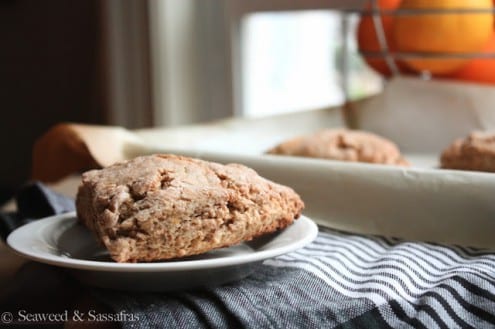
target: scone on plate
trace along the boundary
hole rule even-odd
[[[372,133],[362,131],[342,129],[326,129],[313,134],[297,137],[282,143],[267,151],[268,154],[296,156],[319,158],[343,161],[360,162],[391,165],[408,166],[408,162],[402,156],[398,148],[393,142]]]
[[[495,172],[495,131],[490,132],[473,132],[464,138],[455,140],[452,144],[443,151],[440,160],[442,169],[453,169],[479,171]]]
[[[223,165],[191,158],[172,155],[153,155],[140,157],[99,170],[84,172],[76,199],[77,214],[80,221],[93,231],[107,249],[114,261],[121,262],[156,261],[204,253],[213,249],[230,246],[288,226],[300,216],[304,203],[292,189],[272,182],[261,177],[253,170],[238,164]]]

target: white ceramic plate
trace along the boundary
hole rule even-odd
[[[75,212],[38,220],[21,227],[10,234],[7,240],[8,245],[24,257],[37,261],[66,268],[79,280],[87,284],[112,289],[142,291],[165,291],[191,289],[198,287],[216,285],[241,279],[251,274],[257,264],[267,259],[293,251],[310,243],[316,237],[318,229],[315,223],[307,217],[303,216],[286,229],[233,247],[220,249],[207,253],[178,261],[143,263],[118,263],[111,261],[106,250],[97,243],[90,231],[77,222]]]

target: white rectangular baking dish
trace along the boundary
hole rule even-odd
[[[481,247],[495,247],[493,235],[495,231],[495,174],[437,169],[440,146],[452,137],[444,135],[444,142],[436,140],[437,149],[436,153],[429,144],[426,152],[418,152],[418,143],[414,144],[413,153],[405,151],[405,157],[414,165],[409,168],[293,157],[263,155],[268,148],[285,139],[324,128],[346,126],[340,109],[324,109],[261,119],[233,119],[210,124],[184,127],[140,130],[133,132],[136,138],[123,149],[127,158],[141,154],[161,152],[178,153],[224,163],[237,162],[250,166],[269,179],[293,187],[302,197],[306,204],[304,213],[322,225],[353,232]]]

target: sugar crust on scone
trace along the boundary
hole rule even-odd
[[[491,172],[495,172],[495,132],[491,131],[483,132],[477,131],[471,133],[464,138],[457,139],[448,147],[443,151],[440,160],[442,169],[453,169],[479,171]]]
[[[214,249],[233,245],[288,226],[301,214],[304,204],[298,195],[290,188],[269,181],[259,176],[254,170],[238,164],[225,165],[174,155],[154,155],[140,157],[99,170],[84,172],[76,200],[78,219],[92,230],[100,241],[105,245],[113,259],[118,262],[154,261],[199,254]]]
[[[309,135],[301,136],[292,139],[282,143],[267,151],[268,154],[310,157],[334,160],[356,162],[405,166],[409,165],[407,161],[402,156],[397,146],[392,142],[382,137],[368,132],[343,129],[326,129]]]

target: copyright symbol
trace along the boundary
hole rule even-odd
[[[1,315],[1,321],[6,324],[11,323],[13,320],[13,314],[10,312],[3,312]]]

